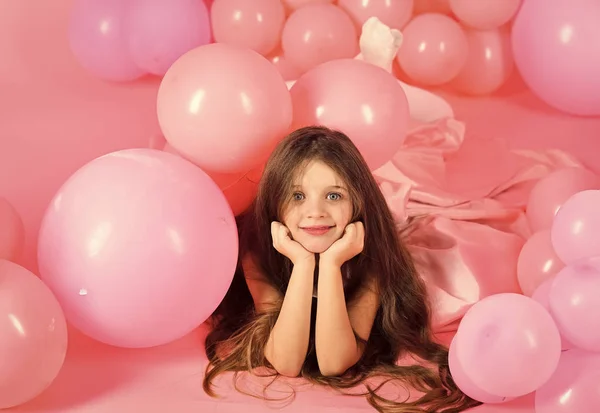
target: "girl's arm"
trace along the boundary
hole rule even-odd
[[[364,346],[355,338],[354,331],[362,340],[368,340],[379,305],[379,299],[374,282],[370,282],[363,288],[354,302],[346,306],[340,265],[320,261],[319,269],[316,326],[316,353],[320,371],[325,376],[335,376],[343,374],[346,370],[358,362],[364,351]]]
[[[314,257],[295,263],[279,315],[274,327],[271,332],[265,348],[265,357],[280,375],[292,377],[297,377],[301,371],[308,349],[315,262]],[[247,278],[247,282],[255,303],[257,311],[263,311],[267,306],[272,305],[281,299],[280,294],[277,290],[268,284],[264,276],[260,277],[259,272],[249,259],[246,263],[250,270],[248,274],[255,275]]]

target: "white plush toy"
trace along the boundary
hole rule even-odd
[[[394,60],[402,42],[402,33],[395,29],[391,29],[375,17],[370,17],[363,25],[359,42],[360,52],[355,58],[380,67],[391,73]],[[400,81],[408,100],[411,119],[414,123],[430,122],[447,117],[453,117],[454,113],[449,103],[435,94]],[[287,81],[288,89],[292,87],[295,81]]]

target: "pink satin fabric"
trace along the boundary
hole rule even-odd
[[[447,118],[418,127],[410,132],[401,150],[397,152],[392,160],[374,172],[388,203],[399,223],[398,228],[406,227],[403,233],[405,243],[413,255],[420,273],[427,283],[433,307],[433,321],[435,333],[455,331],[459,321],[472,304],[489,295],[506,292],[521,292],[517,279],[517,260],[523,244],[531,234],[524,212],[530,190],[537,181],[556,169],[569,166],[583,166],[569,154],[556,150],[538,151],[509,149],[507,142],[465,136],[465,126],[455,119]],[[411,225],[405,225],[410,218]]]

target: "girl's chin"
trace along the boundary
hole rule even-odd
[[[308,251],[312,253],[319,254],[320,254],[326,251],[332,244],[331,242],[308,242],[306,243],[302,243],[302,246]]]

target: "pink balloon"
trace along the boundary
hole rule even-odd
[[[150,73],[161,76],[165,74],[169,67],[183,54],[196,47],[209,43],[211,38],[211,30],[207,6],[202,1],[194,0],[170,0],[166,2],[162,0],[127,0],[131,2],[127,26],[128,42],[132,58],[136,65]]]
[[[298,68],[294,66],[292,62],[284,55],[282,50],[278,49],[266,58],[277,68],[284,80],[289,81],[296,80],[301,76],[302,72]]]
[[[527,0],[523,4],[514,22],[512,30],[512,42],[516,64],[526,84],[544,102],[557,109],[574,115],[591,116],[600,116],[600,44],[597,40],[600,36],[600,3],[596,0],[575,0],[567,2],[560,0]]]
[[[574,349],[563,353],[556,371],[552,378],[535,392],[535,413],[595,413],[600,405],[600,354],[589,353],[578,349]]]
[[[491,394],[482,390],[476,386],[465,372],[457,357],[456,346],[456,340],[453,340],[450,346],[448,361],[452,378],[460,390],[468,396],[475,400],[485,403],[492,404],[498,404],[513,400],[510,398]]]
[[[39,395],[54,381],[61,369],[66,355],[68,338],[66,321],[60,305],[50,290],[38,277],[19,265],[0,258],[0,409],[10,408],[24,403]]]
[[[542,282],[542,284],[536,289],[531,297],[533,299],[542,305],[550,314],[554,318],[550,306],[549,300],[549,296],[554,277],[552,277]],[[561,333],[561,347],[563,351],[568,350],[574,347]],[[559,331],[560,334],[560,328]]]
[[[401,146],[407,133],[409,118],[408,103],[405,93],[395,77],[383,69],[357,59],[341,59],[322,64],[303,75],[291,88],[294,112],[293,128],[317,124],[340,130],[350,137],[361,152],[371,170],[375,170],[391,159]]]
[[[252,50],[220,43],[216,43],[197,48],[187,53],[174,63],[165,76],[159,88],[157,102],[158,119],[163,133],[170,144],[179,152],[205,170],[224,173],[245,172],[263,163],[279,140],[288,133],[292,118],[292,105],[289,91],[279,72],[268,60]]]
[[[419,14],[428,13],[439,13],[449,15],[452,13],[450,7],[449,0],[415,0],[413,11],[415,15]]]
[[[440,85],[448,82],[458,75],[466,62],[468,55],[468,42],[465,32],[458,23],[451,18],[442,14],[428,13],[415,16],[406,26],[403,32],[404,38],[397,55],[397,60],[401,68],[413,81],[426,85]]]
[[[70,177],[57,192],[44,216],[39,234],[38,257],[41,276],[54,292],[64,309],[68,321],[85,334],[101,342],[116,346],[135,348],[156,346],[170,342],[189,333],[205,321],[221,301],[231,282],[237,261],[238,245],[236,226],[232,212],[218,186],[199,168],[178,156],[151,149],[131,149],[111,153],[89,162]]]
[[[557,255],[566,265],[584,258],[600,256],[600,207],[600,190],[587,190],[577,193],[568,199],[557,213],[551,229],[552,244]]]
[[[219,187],[227,200],[233,212],[236,216],[245,211],[252,203],[257,194],[258,186],[264,165],[262,165],[254,169],[245,173],[226,174],[206,172]],[[172,146],[167,143],[164,146],[163,151],[181,156]]]
[[[526,210],[526,214],[530,227],[534,232],[549,229],[552,227],[556,214],[563,204],[573,195],[584,190],[595,189],[600,189],[600,177],[594,173],[586,169],[579,167],[572,167],[558,169],[537,182],[530,193]]]
[[[134,61],[128,46],[126,26],[126,21],[129,10],[129,2],[121,0],[75,0],[71,12],[69,28],[69,39],[71,50],[80,64],[88,71],[94,75],[106,80],[117,81],[131,81],[141,77],[145,74],[145,70],[137,66]]]
[[[576,347],[590,351],[600,352],[600,331],[597,317],[600,312],[600,256],[572,263],[558,273],[554,279],[549,294],[549,304],[560,331]]]
[[[0,259],[15,261],[19,258],[22,252],[24,244],[24,238],[25,230],[23,222],[19,214],[10,202],[0,196]]]
[[[284,53],[291,63],[298,68],[302,73],[322,63],[337,59],[352,58],[358,54],[358,33],[351,18],[337,5],[317,3],[303,6],[290,15],[283,29],[281,42]]]
[[[533,234],[525,243],[520,253],[517,265],[517,273],[519,284],[524,294],[531,297],[535,290],[546,280],[550,279],[560,271],[564,267],[564,263],[560,260],[554,251],[549,230],[544,230]]]
[[[267,55],[274,50],[280,41],[281,33],[285,20],[285,10],[280,0],[215,0],[211,10],[211,19],[215,41],[249,48],[263,55]]]
[[[349,14],[357,26],[360,32],[364,23],[371,17],[375,17],[388,26],[393,29],[402,29],[412,16],[414,0],[393,1],[385,0],[371,0],[367,1],[361,0],[338,0],[338,5]]]
[[[514,64],[510,39],[510,31],[506,29],[480,30],[466,29],[465,32],[468,43],[468,57],[458,75],[451,81],[451,85],[458,91],[470,95],[483,95],[492,93],[501,87],[513,72]]]
[[[534,391],[549,379],[556,368],[561,352],[561,341],[558,329],[552,318],[542,305],[530,298],[519,294],[509,293],[501,293],[483,298],[469,309],[459,325],[456,337],[456,346],[457,358],[475,386],[488,393],[504,395],[508,397],[519,397]]]
[[[235,216],[238,216],[249,208],[257,195],[259,182],[262,175],[263,166],[259,166],[245,174],[233,183],[222,187],[223,192]]]
[[[289,15],[294,11],[300,8],[310,4],[329,4],[334,3],[334,0],[281,0],[287,11]]]
[[[464,24],[473,28],[481,30],[488,30],[497,28],[509,22],[515,15],[521,4],[521,0],[479,0],[475,1],[469,0],[449,0],[450,7],[455,16]]]

